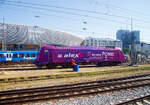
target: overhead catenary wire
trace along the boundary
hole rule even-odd
[[[103,18],[95,16],[87,15],[76,13],[65,11],[61,10],[57,10],[46,8],[36,7],[32,6],[28,6],[24,5],[16,4],[15,4],[8,3],[4,5],[16,6],[21,8],[24,7],[34,9],[42,10],[46,11],[44,10],[49,11],[57,13],[59,12],[60,13],[67,14],[71,15],[84,17],[88,17],[96,19],[100,19],[112,22],[115,22],[125,24],[125,22],[119,21],[116,20]],[[60,18],[61,18],[61,17],[60,16]]]
[[[148,14],[134,10],[126,8],[120,7],[117,5],[118,6],[108,3],[106,4],[111,5],[108,7],[113,8],[115,8],[121,11],[119,12],[122,12],[122,10],[128,12],[129,13],[133,13],[140,14],[140,16],[146,17],[150,19],[149,16],[150,18],[150,14]],[[144,20],[145,19],[141,20],[144,21]]]
[[[130,20],[131,18],[126,16],[116,15],[105,13],[95,11],[87,10],[73,8],[67,7],[57,6],[44,4],[34,3],[30,3],[19,1],[10,1],[8,0],[4,2],[6,2],[5,5],[8,1],[8,3],[20,4],[32,6],[33,6],[48,7],[60,9],[66,10],[70,10],[83,12],[95,14],[101,15],[114,17],[126,19]],[[133,18],[135,22],[136,21],[144,23],[150,23],[150,21],[147,21],[139,19]]]
[[[87,17],[95,19],[98,19],[99,21],[99,19],[111,22],[115,23],[113,22],[121,24],[128,24],[126,23],[121,21],[110,19],[103,18],[95,16],[81,14],[72,12],[65,11],[61,10],[57,10],[46,8],[37,7],[25,5],[19,4],[18,4],[4,3],[6,4],[4,5],[16,6],[21,8],[25,7],[26,8],[35,9],[45,11],[49,11],[57,13],[59,12],[60,13],[72,15],[76,16]],[[149,29],[149,27],[142,27],[144,26],[134,24],[134,26],[140,27],[144,28]]]
[[[70,31],[74,33],[75,32],[81,33],[85,33],[86,35],[89,34],[98,34],[96,35],[107,34],[105,33],[98,33],[100,32],[96,33],[98,32],[86,31],[88,30],[84,31],[81,31],[67,28],[63,29],[64,28],[58,28],[57,29],[61,30],[65,30],[67,31],[65,32]],[[53,16],[59,18],[61,17],[59,16],[57,16],[46,14],[42,14],[48,16]],[[65,18],[70,19],[70,17],[69,17],[64,17],[63,19],[67,19]],[[78,21],[78,20],[79,19],[75,20]],[[62,20],[62,16],[61,18]],[[0,24],[2,24],[1,22]],[[11,8],[11,10],[12,10],[12,9]]]
[[[16,1],[5,1],[8,2],[19,4],[25,4],[33,6],[36,6],[49,7],[61,9],[68,10],[72,10],[76,11],[85,12],[97,14],[106,15],[110,16],[119,17],[129,19],[131,18],[128,17],[116,15],[113,15],[100,12],[87,10],[79,9],[66,7],[56,6],[44,4],[32,3],[23,2],[19,1],[18,2]],[[0,1],[1,1],[2,0],[0,0]]]
[[[124,8],[117,5],[115,5],[109,2],[104,2],[106,3],[96,3],[96,5],[101,6],[103,5],[101,4],[105,5],[106,9],[108,8],[112,10],[117,9],[117,11],[120,10],[118,11],[123,12],[135,14],[140,14],[140,16],[145,17],[147,17],[147,19],[142,18],[142,20],[140,19],[134,18],[134,20],[138,21],[142,21],[146,23],[146,22],[150,22],[149,21],[145,21],[145,20],[149,20],[150,18],[149,19],[150,15],[150,14],[147,14],[140,11],[134,10],[128,8]],[[98,2],[97,0],[96,2]],[[93,1],[94,0],[92,0],[92,1]],[[107,7],[106,8],[106,6],[107,6]],[[133,16],[132,15],[132,17],[133,17]]]
[[[61,10],[57,10],[46,8],[44,8],[32,6],[20,4],[17,4],[5,3],[5,5],[14,6],[20,7],[23,8],[23,7],[27,8],[40,10],[45,11],[49,11],[57,13],[59,12],[60,13],[72,15],[77,16],[86,17],[99,20],[103,20],[115,23],[123,24],[127,24],[128,23],[124,22],[112,19],[100,18],[102,17],[88,15],[82,14],[71,12]],[[149,29],[149,27],[145,27],[144,25],[144,27],[140,25],[134,24],[134,26],[143,28],[148,29]]]

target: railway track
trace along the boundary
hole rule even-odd
[[[29,64],[17,65],[8,65],[4,67],[2,65],[0,68],[0,72],[1,70],[10,71],[19,71],[32,70],[38,70],[49,69],[51,68],[41,67],[43,68],[38,68],[34,65],[36,64],[31,63],[33,64],[30,63]],[[99,66],[92,64],[94,65],[80,65],[80,68],[90,68],[88,67],[93,68],[97,67]],[[58,67],[52,68],[53,69],[63,69],[66,67],[56,66]],[[122,67],[126,67],[129,65],[119,65]],[[107,67],[112,67],[112,66],[104,66]],[[73,67],[69,67],[67,68],[71,68]],[[116,66],[113,66],[113,68],[114,67]]]
[[[33,65],[23,65],[23,66],[11,66],[11,67],[8,66],[7,68],[5,67],[4,68],[0,68],[0,70],[5,70],[5,71],[26,71],[26,70],[43,70],[43,69],[50,69],[50,68],[43,67],[43,68],[38,68],[33,64]],[[91,69],[92,67],[97,67],[96,65],[88,65],[88,66],[87,65],[80,65],[80,68],[85,68],[88,67],[88,68],[90,67]],[[64,69],[64,67],[60,67],[60,66],[52,69]],[[72,68],[72,67],[68,67],[68,68]],[[8,67],[9,67],[9,68]]]
[[[132,105],[130,104],[135,105],[150,105],[150,95],[146,95],[148,96],[139,97],[141,98],[132,99],[128,101],[117,104],[115,105]]]
[[[2,68],[15,67],[19,67],[17,66],[24,67],[28,67],[29,66],[30,68],[30,65],[34,65],[33,62],[34,61],[29,61],[31,62],[0,62],[0,67]]]
[[[4,91],[0,92],[0,104],[4,105],[11,104],[9,105],[16,104],[17,104],[29,102],[34,102],[44,100],[54,100],[58,99],[74,97],[81,96],[91,95],[108,92],[117,91],[127,89],[138,88],[136,87],[150,86],[150,78],[149,74],[144,74],[146,75],[141,75],[126,77],[112,79],[96,81],[79,83],[73,84],[60,85],[56,86],[43,87],[26,89],[13,90],[9,91]]]

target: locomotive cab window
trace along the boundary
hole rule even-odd
[[[3,58],[5,56],[2,54],[0,54],[0,58]]]

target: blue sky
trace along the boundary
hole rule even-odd
[[[111,38],[115,39],[116,37],[116,33],[118,29],[131,29],[131,18],[132,16],[133,26],[133,30],[140,30],[141,40],[150,43],[150,11],[149,13],[150,8],[149,3],[150,5],[150,0],[0,0],[0,22],[2,22],[2,17],[4,17],[6,23],[16,24],[20,24],[32,26],[39,26],[48,28],[62,31],[69,32],[82,37],[87,37],[91,36],[92,37],[107,38]],[[36,3],[36,5],[33,4]]]

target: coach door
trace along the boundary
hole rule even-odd
[[[13,53],[7,53],[5,55],[6,57],[6,61],[11,61],[12,59],[12,57]]]

